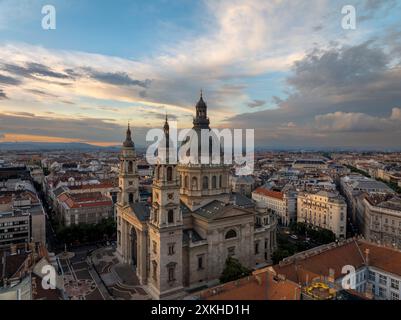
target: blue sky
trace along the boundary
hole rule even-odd
[[[183,127],[189,127],[200,89],[204,90],[213,127],[255,128],[257,145],[276,146],[338,146],[383,145],[397,148],[401,143],[389,138],[390,132],[399,128],[398,117],[401,106],[400,95],[394,85],[400,75],[400,35],[401,5],[399,1],[361,0],[335,1],[323,0],[301,1],[212,0],[198,1],[127,1],[58,0],[54,1],[14,0],[0,0],[0,140],[5,141],[78,141],[100,144],[113,144],[119,141],[127,121],[131,121],[137,133],[137,139],[142,141],[147,128],[159,126],[166,111]],[[56,8],[57,30],[42,30],[41,25],[41,7],[50,3]],[[357,30],[343,30],[341,8],[349,3],[357,9]]]

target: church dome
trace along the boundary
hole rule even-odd
[[[216,134],[209,128],[203,130],[208,130],[207,135],[208,136],[202,137],[202,129],[194,128],[188,135],[181,145],[183,145],[188,143],[190,146],[185,155],[183,160],[188,163],[193,164],[201,164],[202,156],[206,156],[209,157],[209,164],[221,160],[221,148],[219,147],[220,152],[213,152],[213,146],[219,146],[220,141]],[[193,147],[197,148],[197,155],[195,151],[191,152]],[[209,152],[207,153],[203,155],[202,152]]]
[[[207,115],[207,105],[203,98],[202,90],[201,92],[200,98],[196,105],[196,115],[193,122],[193,127],[186,139],[182,142],[181,146],[188,144],[192,145],[191,146],[183,157],[181,154],[181,161],[192,164],[202,164],[202,156],[205,156],[209,158],[209,164],[215,162],[221,164],[222,156],[222,149],[219,147],[219,151],[213,153],[213,146],[219,146],[220,146],[220,139],[210,128],[210,121]],[[193,146],[197,151],[197,155],[195,151],[191,152]],[[201,151],[206,152],[209,151],[207,155],[207,153],[203,155]],[[193,145],[191,144],[196,144],[197,146]]]

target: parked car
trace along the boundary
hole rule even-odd
[[[298,240],[298,236],[293,234],[294,235],[292,235],[289,237],[295,240]]]

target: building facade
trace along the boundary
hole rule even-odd
[[[158,161],[155,167],[151,201],[146,202],[140,201],[138,194],[138,179],[135,149],[129,128],[121,151],[119,180],[120,192],[117,208],[117,251],[124,262],[133,266],[141,284],[145,284],[153,297],[157,299],[180,297],[186,290],[215,284],[222,273],[227,257],[235,257],[245,266],[252,269],[259,265],[265,265],[270,262],[270,255],[276,247],[276,219],[264,206],[257,207],[253,201],[239,194],[231,194],[229,183],[229,168],[219,164],[200,164],[197,159],[177,164],[170,160],[169,151],[172,144],[169,135],[169,125],[166,117],[164,128],[165,140],[160,143],[158,150]],[[196,106],[196,115],[192,134],[200,135],[202,129],[210,130],[206,104],[202,96]]]
[[[361,230],[360,230],[362,234],[367,240],[385,245],[391,247],[395,247],[401,250],[401,198],[391,195],[365,195],[360,197],[361,205],[359,211],[363,213],[363,222]]]
[[[58,210],[59,217],[65,226],[68,226],[82,224],[96,224],[107,218],[113,217],[113,204],[111,199],[103,195],[99,192],[94,192],[90,193],[63,193],[57,197],[59,205]]]
[[[340,239],[346,239],[347,205],[341,196],[330,192],[322,191],[315,193],[311,193],[299,192],[297,200],[297,222],[306,223],[316,227],[330,230]]]
[[[296,222],[297,216],[296,206],[297,198],[295,192],[289,190],[284,192],[280,191],[274,191],[261,187],[252,192],[252,199],[257,202],[265,204],[267,208],[277,215],[280,224],[284,226],[289,226],[291,223]]]

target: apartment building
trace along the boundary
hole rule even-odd
[[[296,193],[293,191],[284,191],[280,192],[260,187],[255,190],[252,194],[252,199],[258,203],[262,203],[269,209],[278,217],[280,224],[287,226],[292,222],[295,222],[297,214],[296,209]]]
[[[300,284],[304,287],[309,285],[315,279],[322,281],[328,281],[331,287],[342,289],[345,282],[352,290],[364,296],[368,299],[387,300],[401,300],[401,251],[393,248],[389,248],[359,239],[348,239],[348,240],[319,247],[294,255],[285,259],[271,268],[282,277]],[[344,266],[353,267],[355,271],[347,280],[343,271]]]
[[[76,224],[95,224],[106,218],[113,217],[113,204],[111,199],[103,195],[99,192],[93,192],[89,193],[63,193],[57,197],[59,204],[58,208],[59,208],[58,212],[59,216],[66,226],[70,226]]]
[[[347,204],[341,196],[335,193],[324,191],[320,191],[316,193],[310,193],[302,192],[298,193],[297,202],[297,221],[309,224],[321,228],[330,230],[340,239],[346,237],[346,224]]]
[[[390,194],[385,195],[375,194],[363,194],[357,198],[358,213],[360,213],[360,221],[363,221],[360,225],[360,232],[367,240],[382,244],[391,247],[395,247],[401,249],[401,198]]]
[[[361,225],[364,223],[363,212],[357,211],[357,197],[364,193],[373,194],[394,194],[394,191],[384,183],[358,174],[353,174],[342,177],[340,180],[340,187],[346,199],[348,207],[348,214],[351,219],[355,223],[361,228]]]

